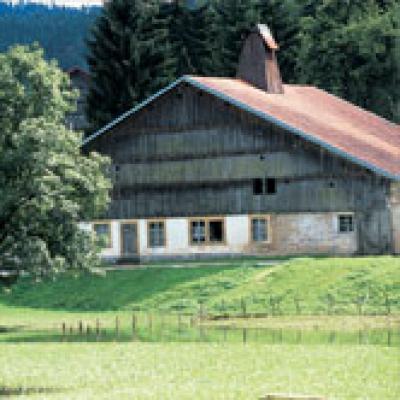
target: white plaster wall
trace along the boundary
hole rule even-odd
[[[226,241],[228,245],[236,251],[243,251],[248,244],[250,240],[249,233],[250,235],[249,220],[249,215],[234,215],[232,216],[227,216],[225,222],[226,220]]]
[[[189,223],[187,218],[168,218],[164,219],[166,226],[166,246],[158,248],[148,248],[147,221],[143,219],[136,220],[138,229],[138,247],[140,256],[165,256],[201,254],[263,254],[267,255],[282,254],[328,253],[339,254],[351,254],[357,251],[357,232],[345,233],[338,233],[338,215],[343,213],[295,213],[270,215],[271,233],[270,243],[252,243],[250,239],[250,219],[248,215],[234,215],[225,217],[225,243],[216,245],[189,245]],[[111,221],[112,237],[112,248],[102,250],[103,257],[120,257],[120,225],[123,221]],[[91,230],[91,224],[81,223],[82,229]]]
[[[170,255],[201,254],[219,254],[235,252],[234,242],[231,242],[232,238],[232,233],[225,243],[220,245],[189,245],[189,223],[187,218],[169,218],[165,220],[166,228],[166,246],[161,248],[148,248],[147,231],[146,223],[142,227],[142,223],[140,223],[141,229],[140,236],[142,238],[140,248],[142,256],[161,255],[165,256]],[[234,225],[235,217],[229,217],[229,223],[226,217],[226,230],[231,230]],[[241,242],[245,242],[246,238],[240,238],[240,232],[237,232],[237,237],[234,235],[236,241]],[[247,221],[247,217],[241,216],[238,219]],[[243,233],[247,231],[245,227]],[[146,222],[144,220],[139,221],[141,222]],[[235,250],[240,252],[241,249]],[[227,228],[229,224],[231,228]]]

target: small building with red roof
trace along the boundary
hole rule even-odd
[[[83,144],[84,151],[97,151],[112,158],[113,199],[103,220],[86,222],[87,228],[107,237],[107,246],[103,251],[104,256],[113,260],[248,255],[327,254],[339,255],[400,253],[400,126],[315,87],[300,85],[287,85],[282,82],[277,59],[278,46],[266,25],[258,25],[245,40],[235,78],[184,76],[86,138]]]

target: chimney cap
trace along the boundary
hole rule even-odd
[[[269,27],[265,24],[257,24],[254,30],[257,33],[263,38],[265,44],[267,45],[269,49],[273,50],[277,50],[280,48],[279,47],[275,40]]]

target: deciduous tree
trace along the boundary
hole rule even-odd
[[[82,135],[64,128],[65,113],[72,110],[76,96],[69,88],[68,78],[57,66],[55,62],[48,63],[43,58],[43,51],[37,47],[27,47],[17,46],[0,55],[0,246],[0,268],[11,268],[41,275],[68,269],[83,269],[95,265],[98,259],[91,235],[84,232],[78,227],[78,222],[95,216],[104,210],[108,200],[109,181],[103,174],[108,162],[106,158],[96,154],[85,156],[80,153]]]

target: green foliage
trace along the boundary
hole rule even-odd
[[[257,0],[218,0],[216,3],[217,12],[218,16],[216,20],[218,27],[218,35],[217,39],[220,50],[221,66],[218,72],[220,76],[235,76],[240,52],[245,38],[255,24],[259,22],[259,14],[257,8]]]
[[[389,297],[392,313],[400,313],[400,259],[391,257],[349,259],[339,258],[314,259],[310,258],[296,259],[272,266],[261,266],[259,261],[239,261],[223,266],[210,264],[205,266],[186,268],[168,268],[168,266],[153,266],[136,270],[107,272],[106,277],[85,275],[77,277],[64,275],[55,281],[48,281],[38,284],[21,281],[9,295],[4,294],[0,299],[11,305],[73,310],[147,310],[168,312],[175,311],[197,314],[202,306],[207,313],[219,315],[226,312],[232,315],[241,315],[245,307],[247,313],[284,315],[303,314],[359,314],[358,301],[362,299],[362,313],[371,314],[387,314],[385,299]]]
[[[186,74],[197,75],[210,75],[218,71],[219,62],[218,55],[218,44],[215,39],[217,32],[215,23],[216,19],[216,12],[210,1],[199,7],[190,8],[182,1],[174,1],[174,2],[162,4],[160,8],[160,17],[167,21],[168,31],[168,39],[172,47],[172,55],[174,66],[174,77],[179,77]]]
[[[103,174],[108,159],[96,154],[82,156],[80,150],[81,134],[67,130],[64,126],[65,113],[73,109],[76,93],[70,92],[68,78],[58,68],[55,62],[47,63],[43,58],[43,51],[36,46],[30,47],[17,46],[0,55],[0,103],[2,118],[0,122],[0,264],[2,268],[10,268],[27,271],[37,275],[62,271],[69,268],[84,268],[92,266],[97,262],[96,250],[89,236],[79,229],[77,224],[79,220],[93,217],[105,209],[108,199],[109,180]]]
[[[279,46],[278,59],[283,80],[286,83],[297,83],[296,67],[297,65],[297,56],[300,44],[299,42],[300,20],[302,9],[298,0],[259,0],[258,9],[260,14],[259,21],[269,26]]]
[[[373,0],[363,1],[353,1],[345,4],[336,0],[312,2],[304,9],[309,12],[302,18],[300,34],[300,48],[297,66],[300,81],[312,84],[325,89],[354,103],[388,118],[399,121],[400,81],[399,43],[400,39],[400,5],[395,2],[382,2]]]
[[[117,0],[107,3],[92,30],[88,45],[89,53],[88,60],[91,76],[91,83],[88,98],[87,114],[93,129],[100,127],[127,110],[140,101],[152,94],[172,81],[174,76],[174,69],[168,37],[166,21],[160,18],[158,5],[140,0]]]

